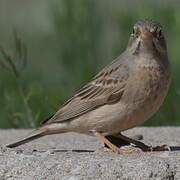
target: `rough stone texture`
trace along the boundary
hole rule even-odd
[[[147,152],[133,153],[126,155],[117,155],[119,154],[101,152],[100,149],[103,145],[97,138],[80,134],[70,133],[58,135],[47,136],[27,144],[14,149],[8,149],[4,147],[4,145],[13,141],[29,132],[29,130],[0,130],[0,180],[12,180],[16,179],[21,180],[21,179],[28,180],[42,180],[46,179],[51,180],[80,180],[93,179],[114,180],[118,179],[123,180],[132,180],[136,179],[138,180],[155,179],[159,180],[163,179],[174,180],[172,179],[180,180],[180,127],[160,127],[152,128],[143,127],[139,128],[134,128],[124,133],[130,136],[137,134],[142,134],[144,137],[143,143],[144,142],[150,145],[154,145],[167,144],[171,146],[172,152],[165,151],[163,152]]]

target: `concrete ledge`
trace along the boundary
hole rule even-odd
[[[158,127],[154,128],[140,127],[125,132],[130,136],[138,134],[142,134],[144,138],[143,142],[152,145],[168,144],[168,145],[172,146],[172,151],[157,152],[135,153],[124,155],[120,155],[112,153],[104,153],[99,150],[103,145],[99,140],[94,137],[72,133],[57,135],[47,136],[27,144],[14,149],[7,149],[3,145],[14,141],[19,137],[23,136],[30,131],[28,130],[0,130],[0,180],[14,179],[35,180],[46,179],[51,180],[67,180],[65,179],[74,180],[99,179],[108,180],[125,179],[131,180],[161,179],[166,180],[180,179],[180,127]]]

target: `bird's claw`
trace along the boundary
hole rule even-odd
[[[163,146],[158,146],[152,147],[154,146],[149,146],[145,148],[141,149],[146,152],[148,151],[152,152],[153,151],[168,151],[166,150],[170,151],[171,151],[171,150],[170,146],[166,145],[161,145]]]
[[[140,152],[142,150],[138,148],[133,148],[123,149],[119,148],[115,149],[112,149],[105,147],[101,150],[104,152],[113,152],[119,154],[127,154],[136,152]]]

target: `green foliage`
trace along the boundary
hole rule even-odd
[[[2,59],[0,60],[0,64],[3,70],[6,70],[11,76],[11,80],[15,82],[15,89],[14,89],[10,91],[9,89],[5,89],[4,93],[4,97],[6,101],[5,108],[9,117],[11,123],[13,127],[20,127],[22,123],[23,125],[24,123],[24,127],[34,127],[34,123],[31,109],[29,105],[29,100],[31,96],[31,95],[30,91],[26,96],[24,90],[21,76],[23,75],[22,72],[26,65],[26,53],[27,53],[25,45],[22,42],[18,37],[16,33],[16,31],[14,31],[14,45],[15,43],[14,49],[15,49],[13,53],[9,54],[1,45],[0,48],[0,52],[2,56]],[[22,103],[24,112],[19,111],[19,109],[18,111],[20,103],[21,105]],[[24,121],[25,118],[28,121]]]
[[[150,18],[160,21],[164,28],[164,32],[168,43],[168,48],[172,66],[172,84],[168,96],[160,109],[145,125],[180,125],[180,114],[179,110],[180,104],[180,77],[178,69],[180,64],[179,61],[179,46],[180,18],[179,5],[174,1],[165,1],[159,0],[155,1],[123,0],[124,1],[115,0],[111,1],[107,0],[60,0],[56,1],[49,1],[48,12],[50,18],[46,20],[50,25],[53,30],[49,33],[36,33],[29,35],[27,30],[23,31],[22,39],[26,43],[28,50],[28,57],[27,61],[23,61],[23,47],[20,40],[16,39],[14,48],[9,45],[5,48],[5,52],[9,52],[10,46],[16,53],[16,58],[10,54],[13,64],[8,63],[7,57],[1,56],[0,63],[3,71],[0,71],[1,80],[0,89],[1,102],[0,103],[0,127],[6,128],[13,127],[32,127],[55,112],[60,106],[66,100],[79,88],[87,82],[97,72],[121,53],[126,47],[128,39],[132,29],[132,25],[139,19]],[[1,41],[1,45],[6,41]],[[11,68],[10,71],[6,68]],[[48,3],[45,1],[41,3]]]

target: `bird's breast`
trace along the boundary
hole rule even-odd
[[[128,111],[129,113],[127,117],[127,122],[132,125],[129,127],[130,128],[142,123],[148,119],[155,113],[162,103],[167,93],[169,87],[170,81],[170,73],[168,69],[164,70],[160,67],[156,66],[147,66],[147,65],[143,67],[142,66],[138,69],[131,79],[126,88],[127,91],[124,94],[122,101],[126,104],[127,104]]]
[[[129,80],[129,82],[126,88],[127,90],[124,95],[125,97],[125,101],[133,102],[131,103],[136,103],[145,101],[153,96],[157,97],[158,96],[160,97],[162,93],[163,92],[168,90],[170,82],[170,76],[169,67],[164,68],[164,66],[155,64],[155,65],[148,64],[146,65],[142,65],[138,67],[136,71]]]

